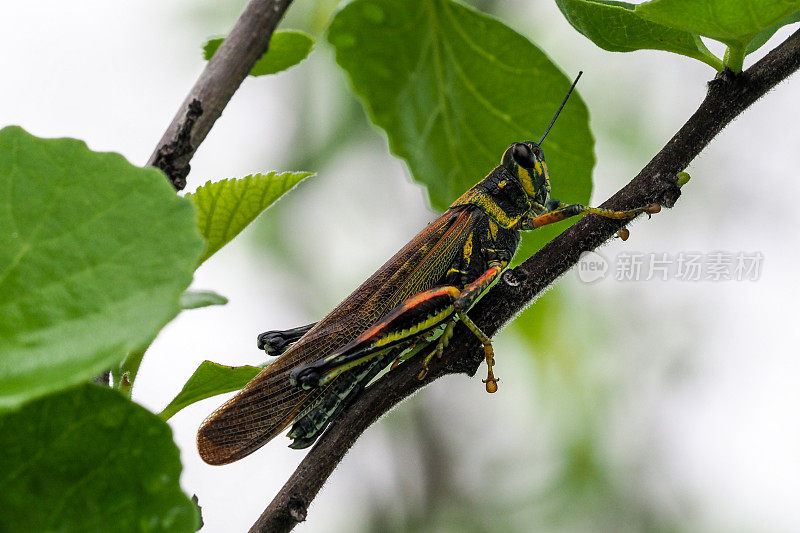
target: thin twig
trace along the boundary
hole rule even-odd
[[[464,327],[460,327],[441,360],[432,361],[428,377],[421,381],[417,379],[419,368],[413,364],[403,364],[363,392],[359,398],[337,418],[309,453],[252,527],[251,532],[289,531],[306,517],[308,506],[341,459],[362,433],[386,412],[417,390],[444,375],[454,373],[474,374],[483,360],[483,352],[473,336]],[[707,96],[689,120],[635,178],[603,204],[604,208],[623,210],[655,202],[671,208],[681,193],[674,179],[728,123],[764,94],[800,67],[800,30],[750,68],[738,76],[726,70],[709,83]],[[612,237],[625,223],[589,215],[567,230],[506,276],[470,313],[471,318],[487,334],[492,335],[577,262],[582,252],[594,249]]]
[[[270,38],[292,0],[251,0],[220,47],[209,61],[191,90],[148,161],[148,165],[157,167],[164,171],[177,190],[184,189],[190,168],[190,160],[233,95],[259,58],[267,51]]]

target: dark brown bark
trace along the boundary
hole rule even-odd
[[[233,95],[259,58],[267,51],[272,34],[292,0],[251,0],[220,47],[209,61],[161,139],[147,164],[162,169],[177,190],[182,190],[186,184],[186,177],[190,170],[190,160]]]

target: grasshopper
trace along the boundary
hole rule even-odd
[[[490,338],[469,318],[468,311],[492,286],[508,266],[520,242],[520,231],[531,230],[578,215],[589,213],[613,219],[630,219],[642,213],[657,213],[661,206],[654,204],[621,212],[561,202],[550,197],[550,178],[541,146],[579,79],[579,73],[540,141],[513,142],[502,156],[501,164],[454,202],[441,216],[434,220],[320,322],[291,330],[266,332],[258,336],[259,349],[280,357],[257,375],[243,390],[203,421],[197,436],[198,451],[208,464],[226,464],[247,456],[293,423],[288,435],[294,448],[308,448],[346,406],[388,366],[421,355],[419,379],[425,378],[431,358],[441,356],[458,321],[464,324],[482,344],[488,370],[485,382],[487,392],[496,392],[498,379],[493,375],[494,355]]]

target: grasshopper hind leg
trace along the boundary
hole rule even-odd
[[[355,399],[358,395],[398,354],[390,351],[351,371],[339,376],[328,385],[328,390],[321,400],[308,409],[296,419],[288,435],[293,441],[290,447],[294,449],[302,449],[311,446],[340,412]]]
[[[316,325],[316,322],[308,325],[286,330],[275,330],[264,332],[258,335],[257,340],[258,349],[265,351],[267,355],[274,356],[280,355]]]

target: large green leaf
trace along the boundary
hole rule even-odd
[[[173,443],[169,427],[155,415],[126,399],[111,389],[89,384],[29,403],[17,411],[0,417],[0,510],[0,530],[10,532],[54,531],[67,532],[150,532],[194,532],[199,522],[196,508],[178,486],[181,467],[178,448]]]
[[[178,196],[160,171],[134,167],[118,154],[92,152],[78,139],[39,139],[14,126],[0,130],[0,411],[12,408],[29,399],[82,382],[120,362],[131,350],[148,344],[161,328],[180,311],[179,296],[190,283],[202,246],[192,203]]]
[[[206,248],[200,261],[202,263],[236,236],[262,212],[299,182],[314,173],[306,172],[290,172],[278,173],[272,172],[268,174],[256,174],[239,179],[224,179],[215,183],[209,182],[197,189],[195,193],[185,195],[197,205],[200,230],[206,240]]]
[[[675,29],[643,19],[635,10],[636,4],[609,0],[556,0],[558,7],[573,27],[600,47],[609,51],[626,52],[643,49],[663,50],[691,57],[707,63],[717,69],[721,68],[722,62],[710,53],[697,35],[687,31]]]
[[[761,32],[784,20],[800,8],[800,0],[654,0],[637,6],[636,11],[640,16],[650,21],[708,37],[733,46],[745,46]]]
[[[392,152],[406,161],[415,180],[426,185],[434,208],[443,209],[496,166],[507,145],[519,140],[539,140],[568,89],[571,81],[532,43],[497,20],[450,0],[355,0],[338,13],[330,26],[328,38],[335,48],[337,61],[345,70],[374,123],[386,131]],[[567,202],[587,202],[590,196],[593,147],[586,107],[576,93],[570,100],[544,144],[555,196]],[[536,244],[549,240],[566,226],[534,231]]]
[[[255,64],[249,74],[253,76],[261,76],[276,73],[287,69],[301,62],[310,52],[314,42],[313,37],[301,31],[295,30],[278,30],[273,33],[270,41],[268,50]],[[207,61],[212,57],[224,40],[222,37],[208,41],[204,47],[204,57]]]
[[[179,393],[159,415],[162,419],[167,420],[186,406],[204,399],[217,395],[238,390],[242,388],[263,369],[259,367],[247,366],[240,366],[236,367],[223,365],[209,361],[204,361],[195,371]]]

